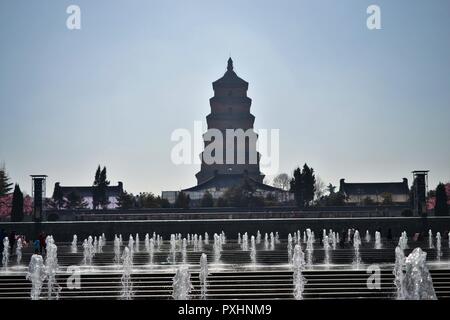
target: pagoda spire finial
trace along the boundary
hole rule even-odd
[[[233,61],[230,56],[228,60],[227,70],[229,71],[233,71]]]

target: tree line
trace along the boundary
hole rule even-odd
[[[330,183],[326,186],[316,174],[314,169],[305,163],[302,167],[296,167],[291,177],[286,173],[282,173],[276,176],[273,181],[273,186],[293,193],[296,207],[304,208],[315,205],[320,206],[339,206],[345,204],[345,195],[335,189],[338,188]],[[215,200],[211,193],[206,190],[200,202],[200,206],[205,207],[258,207],[279,205],[279,201],[270,192],[264,197],[259,194],[248,180],[244,179],[242,183],[226,190],[221,197]],[[191,200],[188,194],[179,191],[174,205],[170,205],[168,201],[150,192],[142,192],[136,195],[123,191],[116,199],[117,207],[121,209],[162,208],[190,208]],[[18,184],[13,185],[3,165],[0,169],[0,206],[11,206],[11,221],[23,221],[24,212],[24,195]],[[108,190],[110,183],[107,178],[107,169],[99,165],[95,173],[92,188],[92,195],[93,209],[106,209],[109,203]],[[82,196],[74,192],[64,195],[60,186],[56,184],[52,197],[47,202],[47,207],[55,209],[86,209],[88,204]],[[449,215],[448,197],[445,184],[439,183],[436,189],[428,194],[429,198],[435,198],[434,212],[438,216]],[[392,204],[392,195],[387,194],[381,194],[382,204]],[[6,202],[5,198],[12,191],[12,204]],[[366,205],[375,204],[373,200],[369,198],[362,201]]]

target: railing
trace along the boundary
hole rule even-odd
[[[158,213],[128,213],[116,214],[104,213],[88,214],[66,215],[61,215],[59,220],[93,221],[92,220],[100,221],[119,220],[167,220],[212,219],[235,219],[288,218],[358,218],[381,217],[390,217],[401,216],[401,211],[351,211],[347,212],[337,211],[322,212],[318,211],[314,212],[290,211],[278,212],[246,212],[242,211],[228,212],[199,212],[191,211],[180,213],[176,212]]]

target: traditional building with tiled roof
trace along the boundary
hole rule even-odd
[[[403,204],[408,203],[410,192],[407,179],[403,178],[402,182],[383,182],[361,183],[351,183],[345,182],[345,178],[340,180],[340,192],[345,195],[347,204],[362,204],[369,199],[375,203],[381,203],[389,196],[393,204]]]

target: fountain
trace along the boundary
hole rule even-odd
[[[450,231],[448,234],[448,246],[450,249]]]
[[[156,242],[157,251],[160,251],[161,250],[161,246],[163,242],[163,238],[159,235],[157,235]]]
[[[182,251],[181,249],[182,256],[182,260],[185,265],[187,258],[187,242],[186,238],[183,238],[182,243]]]
[[[328,265],[330,262],[330,258],[329,251],[330,247],[329,243],[329,239],[327,235],[325,235],[322,242],[323,242],[324,252],[324,264]]]
[[[440,232],[437,232],[436,235],[436,257],[438,261],[440,260],[442,256],[441,243],[441,236]]]
[[[245,232],[242,238],[242,242],[241,247],[242,251],[248,251],[248,236],[247,232]]]
[[[178,268],[173,280],[173,292],[172,297],[176,300],[189,300],[190,296],[190,293],[193,288],[190,278],[190,273],[186,265],[182,265]]]
[[[332,240],[331,238],[332,245],[332,249],[335,250],[336,250],[337,245],[338,241],[337,236],[336,238],[336,233],[334,232],[332,232]]]
[[[395,250],[395,263],[393,271],[394,277],[394,284],[396,288],[396,299],[399,300],[403,300],[404,298],[403,286],[404,276],[405,261],[404,250],[399,246],[397,246]]]
[[[433,234],[431,228],[429,231],[429,247],[430,249],[434,248],[433,241]]]
[[[420,249],[422,248],[415,248],[405,261],[405,273],[401,284],[400,297],[405,300],[437,300],[431,276],[426,265],[426,258],[427,254]]]
[[[448,246],[450,249],[450,231],[448,234]]]
[[[205,240],[204,238],[205,245],[209,245],[209,236],[207,232],[205,232]]]
[[[149,250],[150,244],[150,238],[148,233],[147,232],[145,236],[144,243],[145,251],[148,252],[149,252],[150,248]]]
[[[288,237],[287,249],[288,259],[288,263],[291,264],[292,264],[292,257],[293,243],[293,239],[291,234],[289,232]]]
[[[254,266],[256,265],[256,249],[255,238],[252,234],[250,243],[251,241],[250,255],[251,261]]]
[[[203,252],[203,240],[202,235],[199,235],[198,242],[198,248],[197,250],[201,252],[202,250]]]
[[[3,244],[4,248],[3,249],[2,264],[5,270],[6,269],[7,269],[9,262],[10,250],[10,246],[8,237],[5,237],[3,240]]]
[[[130,251],[131,258],[133,258],[133,255],[135,251],[135,242],[132,235],[129,236],[128,247]]]
[[[264,249],[267,250],[269,249],[269,246],[268,235],[269,234],[265,233],[264,240]]]
[[[37,254],[33,254],[31,257],[30,262],[26,276],[26,279],[31,281],[32,285],[30,296],[32,300],[39,300],[43,284],[46,278],[46,274],[43,259],[41,255]]]
[[[367,244],[368,243],[371,241],[371,236],[368,230],[366,230],[365,240]]]
[[[198,251],[199,247],[199,241],[198,236],[196,233],[193,237],[193,249],[196,253]]]
[[[375,234],[375,249],[381,249],[382,245],[381,244],[381,233],[378,231],[376,231]]]
[[[140,234],[136,233],[135,240],[135,246],[134,250],[135,252],[139,252],[140,250],[140,244],[139,235]]]
[[[22,239],[20,238],[17,239],[16,250],[16,259],[17,265],[20,265],[22,257],[22,246],[23,248]]]
[[[242,244],[241,233],[238,233],[237,240],[238,244]]]
[[[121,248],[120,239],[116,236],[115,235],[114,244],[114,262],[117,264],[121,263],[120,262]]]
[[[83,264],[91,266],[94,254],[94,249],[91,236],[89,236],[88,239],[85,239],[82,246],[83,246]]]
[[[154,256],[155,245],[154,240],[152,237],[149,242],[149,246],[148,250],[149,256],[149,263],[152,264],[153,264]]]
[[[207,280],[209,273],[208,269],[207,256],[205,253],[202,253],[200,260],[200,265],[199,280],[201,289],[200,292],[200,299],[206,299],[208,282]]]
[[[120,298],[124,300],[130,300],[132,299],[134,294],[133,291],[133,285],[131,279],[131,275],[133,268],[133,262],[131,250],[127,247],[124,248],[123,254],[121,258],[122,261],[123,271],[121,279],[121,284],[122,286]]]
[[[361,262],[360,251],[359,251],[361,243],[360,235],[358,230],[355,230],[354,232],[353,241],[354,251],[354,255],[355,255],[353,263],[355,268],[358,269],[359,269]]]
[[[303,299],[303,293],[306,280],[303,275],[303,271],[305,267],[304,255],[301,249],[300,245],[297,244],[294,249],[293,262],[293,276],[294,294],[294,298],[298,300]]]
[[[220,260],[222,248],[221,238],[215,233],[214,236],[214,244],[213,248],[214,254],[214,259],[217,264]]]
[[[400,249],[404,251],[404,250],[408,248],[408,244],[407,246],[408,240],[407,233],[404,231],[403,231],[400,238],[399,237],[398,247],[400,247]]]
[[[261,242],[261,234],[259,230],[257,232],[256,240],[256,244],[260,244]]]
[[[169,255],[167,259],[169,263],[174,264],[175,264],[176,260],[176,246],[177,242],[176,237],[174,234],[171,234],[170,239],[170,248]]]
[[[312,230],[308,228],[306,231],[307,238],[306,243],[307,244],[306,249],[306,254],[307,252],[306,259],[306,264],[308,268],[311,268],[313,263],[313,250],[314,252],[313,242],[314,242]]]
[[[103,247],[105,242],[103,233],[102,235],[99,236],[97,250],[98,253],[102,253],[103,251]]]
[[[95,255],[98,251],[98,241],[96,235],[94,238],[93,247],[93,251]]]
[[[270,250],[274,250],[275,246],[275,241],[273,232],[271,232],[270,235]]]
[[[71,253],[77,253],[77,235],[73,235],[73,239],[71,245]]]
[[[47,279],[47,296],[49,300],[55,299],[58,300],[59,298],[59,294],[62,288],[58,284],[56,279],[56,275],[59,268],[58,264],[57,253],[57,247],[54,242],[53,236],[47,236],[46,241],[46,249],[45,268]]]

